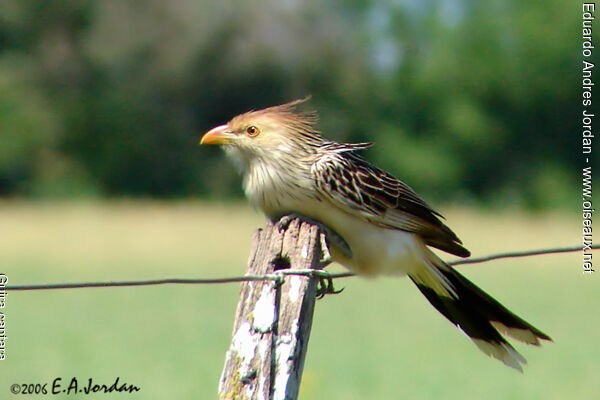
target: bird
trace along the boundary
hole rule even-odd
[[[326,139],[317,128],[318,114],[299,106],[309,99],[305,98],[284,104],[247,112],[234,117],[227,123],[211,129],[201,137],[200,145],[219,145],[241,172],[245,196],[273,222],[287,215],[300,215],[320,223],[343,239],[345,246],[334,240],[330,245],[331,259],[357,274],[365,276],[386,275],[408,276],[436,310],[467,335],[482,352],[521,372],[526,360],[504,337],[507,336],[530,345],[539,346],[540,340],[553,341],[550,337],[513,313],[441,259],[431,248],[435,248],[459,257],[469,257],[470,253],[458,237],[444,222],[443,216],[422,199],[413,189],[389,173],[372,165],[359,152],[370,147],[373,143],[342,143]]]

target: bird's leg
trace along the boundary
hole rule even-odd
[[[337,247],[347,258],[352,258],[353,256],[352,250],[348,244],[339,234],[322,223],[297,213],[291,213],[280,217],[276,224],[279,231],[286,229],[293,220],[297,218],[303,221],[319,226],[322,233],[320,238],[321,242],[321,248],[323,253],[323,257],[321,261],[321,265],[323,268],[332,262],[331,255],[329,248],[329,244],[331,243]]]
[[[328,257],[331,263],[330,244],[332,244],[338,248],[342,252],[345,257],[349,258],[353,258],[353,253],[350,247],[343,237],[333,230],[321,224],[323,230],[325,234],[325,240],[321,242],[322,245],[322,249],[327,249],[324,258]],[[322,251],[325,253],[325,250]]]
[[[338,234],[332,230],[322,225],[322,229],[320,233],[320,239],[322,252],[322,256],[320,263],[321,268],[323,269],[333,261],[330,251],[328,239],[334,242],[342,251],[347,250],[351,258],[352,254],[349,247],[343,238]],[[319,299],[323,298],[326,294],[340,294],[344,289],[336,290],[333,285],[333,279],[330,277],[320,276],[317,289],[316,298]]]
[[[330,244],[335,245],[347,258],[352,258],[353,254],[348,244],[338,233],[319,222],[299,214],[295,213],[291,213],[281,217],[277,223],[277,227],[280,231],[286,229],[293,220],[297,218],[301,220],[318,226],[320,230],[319,238],[322,252],[322,256],[319,262],[319,266],[322,270],[333,261],[330,250]],[[337,294],[343,291],[343,288],[339,290],[335,290],[332,277],[318,276],[319,281],[317,289],[317,299],[321,299],[328,294]]]
[[[320,268],[323,269],[331,263],[333,262],[332,257],[330,251],[327,235],[323,229],[319,233],[320,246],[322,254],[319,264]]]

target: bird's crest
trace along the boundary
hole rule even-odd
[[[308,96],[285,104],[274,106],[260,110],[252,111],[234,117],[230,122],[230,126],[238,126],[243,125],[254,120],[266,120],[282,126],[290,133],[300,135],[307,139],[322,141],[323,139],[316,127],[319,118],[316,111],[310,111],[298,110],[297,106],[308,101],[312,97]]]

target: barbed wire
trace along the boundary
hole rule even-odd
[[[477,258],[461,259],[449,262],[450,265],[457,265],[479,263],[506,258],[514,258],[530,256],[550,254],[572,252],[583,250],[582,246],[574,246],[570,247],[566,247],[550,249],[543,249],[530,251],[512,252],[503,253]],[[600,245],[592,245],[590,249],[599,249]]]
[[[6,285],[3,290],[20,291],[86,288],[111,287],[149,286],[171,284],[220,284],[235,283],[247,281],[256,281],[271,280],[281,282],[286,275],[309,276],[328,279],[346,278],[354,276],[357,274],[349,273],[331,273],[321,270],[280,270],[275,273],[263,275],[247,275],[234,277],[199,279],[168,278],[151,280],[119,281],[42,284],[16,285]],[[447,262],[450,265],[456,265],[482,263],[500,259],[513,258],[582,251],[582,246],[567,247],[503,253],[476,258],[455,260]],[[591,245],[588,249],[600,249],[600,245]]]

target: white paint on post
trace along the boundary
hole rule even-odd
[[[309,253],[308,244],[304,244],[301,251],[301,255],[305,260],[308,257]]]
[[[232,340],[231,350],[237,353],[241,359],[239,372],[241,376],[245,376],[249,374],[250,370],[250,365],[254,356],[259,340],[258,335],[253,335],[251,324],[246,322],[239,327]]]
[[[269,389],[264,387],[267,383],[267,374],[263,374],[259,376],[258,385],[258,392],[259,400],[270,400],[265,397],[265,393],[269,393]],[[265,360],[269,355],[270,345],[270,341],[262,340],[258,346],[258,354],[261,360]]]
[[[291,302],[295,302],[299,299],[302,286],[302,277],[298,276],[291,276],[289,279],[290,288],[289,291],[289,298]]]
[[[297,336],[299,329],[299,325],[298,321],[295,321],[291,327],[291,333],[294,337],[298,337]]]
[[[265,285],[263,288],[260,296],[256,303],[253,313],[254,320],[253,321],[253,328],[257,331],[264,333],[272,331],[273,325],[275,321],[275,314],[276,310],[275,303],[275,291],[269,285]]]
[[[277,367],[275,372],[274,383],[273,400],[285,400],[287,396],[288,385],[297,386],[296,378],[293,374],[293,353],[296,343],[296,339],[293,335],[287,334],[281,336],[277,339],[276,350],[276,363]]]

